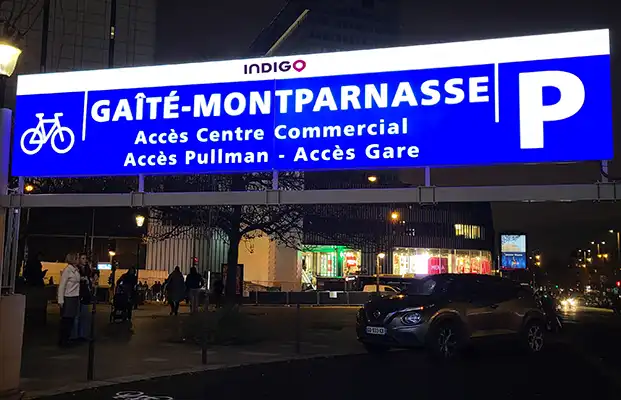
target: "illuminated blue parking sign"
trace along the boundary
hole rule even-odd
[[[71,176],[241,172],[279,170],[378,169],[426,166],[452,166],[604,160],[612,158],[612,140],[609,33],[605,30],[303,56],[19,76],[12,168],[15,176]]]

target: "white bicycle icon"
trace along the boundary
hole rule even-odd
[[[39,152],[46,143],[51,140],[51,148],[58,154],[64,154],[71,150],[75,142],[75,135],[71,129],[60,125],[60,118],[64,113],[54,113],[54,118],[50,119],[44,119],[44,113],[38,113],[34,115],[40,120],[36,127],[26,130],[22,135],[20,143],[22,151],[28,155],[33,155]],[[53,124],[50,129],[46,133],[45,124]]]

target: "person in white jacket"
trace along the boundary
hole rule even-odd
[[[59,345],[64,346],[68,345],[75,318],[77,317],[80,309],[80,273],[78,267],[78,253],[71,253],[66,256],[67,267],[61,273],[60,282],[58,288],[58,303],[61,309],[61,316],[59,338]]]

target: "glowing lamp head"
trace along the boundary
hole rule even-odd
[[[9,41],[0,41],[0,76],[6,77],[10,77],[14,72],[16,68],[18,60],[22,52],[21,50]]]
[[[138,227],[143,227],[145,221],[145,217],[144,216],[139,214],[140,215],[136,215],[135,220],[137,228]]]
[[[379,253],[378,256],[379,259],[384,259],[385,257],[385,253]]]

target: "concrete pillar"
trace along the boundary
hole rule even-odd
[[[0,297],[0,398],[4,399],[21,398],[20,387],[20,378],[23,336],[26,299],[24,295],[16,294]]]

